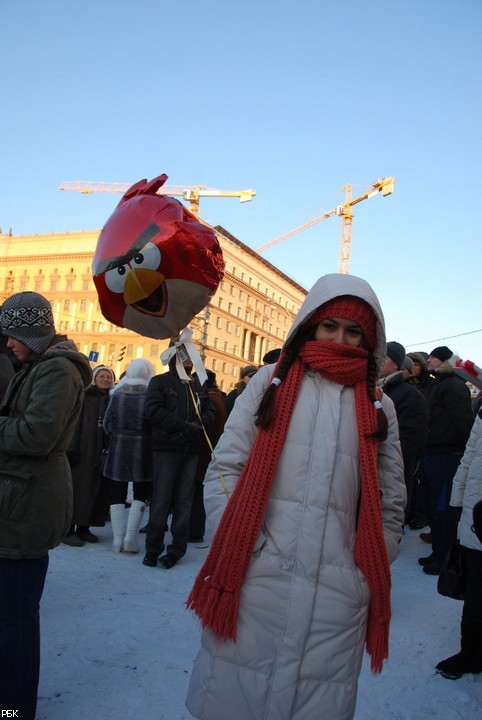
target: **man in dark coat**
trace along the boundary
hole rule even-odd
[[[414,475],[416,467],[424,449],[428,431],[428,419],[427,406],[424,396],[414,387],[406,382],[404,374],[402,370],[405,358],[405,348],[398,342],[392,341],[387,343],[387,356],[379,385],[392,400],[394,404],[398,420],[400,441],[404,464],[404,475],[407,492],[407,509],[410,504]]]
[[[185,555],[190,531],[191,508],[194,491],[194,481],[198,457],[203,438],[203,426],[208,427],[214,420],[214,409],[206,390],[202,388],[197,377],[191,378],[192,362],[182,345],[175,349],[183,364],[187,380],[180,379],[176,366],[176,354],[169,363],[169,372],[152,377],[147,390],[145,408],[145,416],[152,426],[152,439],[154,455],[153,489],[146,538],[146,553],[142,563],[150,567],[155,567],[159,561],[166,570],[172,567]],[[164,539],[166,523],[171,511],[172,515],[171,529],[172,543],[167,546],[165,554],[159,557],[165,548]]]
[[[429,417],[429,433],[424,453],[420,462],[420,479],[429,499],[429,521],[432,539],[432,553],[428,557],[420,558],[419,562],[426,574],[439,575],[442,564],[449,551],[456,532],[457,518],[456,512],[449,504],[452,488],[452,481],[464,452],[473,422],[470,392],[465,381],[452,371],[457,358],[447,346],[440,346],[431,351],[427,361],[427,368],[434,375],[435,379],[426,392]]]
[[[38,293],[22,292],[9,297],[3,304],[0,320],[2,331],[8,338],[8,345],[20,363],[20,368],[9,384],[0,411],[0,706],[5,710],[17,710],[22,720],[35,720],[40,662],[39,604],[42,596],[48,565],[48,551],[58,545],[69,524],[72,511],[72,490],[70,470],[66,452],[81,410],[85,386],[90,382],[91,374],[88,359],[77,350],[71,341],[64,341],[56,335],[50,303]]]

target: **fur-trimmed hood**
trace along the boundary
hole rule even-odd
[[[457,361],[461,359],[457,354],[453,354],[449,359],[445,361],[436,369],[431,371],[434,374],[447,374],[453,371]]]

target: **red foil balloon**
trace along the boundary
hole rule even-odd
[[[177,336],[206,305],[214,294],[223,276],[224,262],[220,246],[213,230],[203,224],[178,201],[166,195],[156,195],[157,191],[168,178],[164,174],[151,181],[141,180],[126,192],[100,234],[93,260],[93,274],[102,313],[106,319],[116,325],[130,329],[144,336],[160,339]]]

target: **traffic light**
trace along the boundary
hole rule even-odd
[[[119,362],[123,360],[126,350],[126,345],[125,345],[123,346],[122,346],[118,355],[118,358],[117,358]]]

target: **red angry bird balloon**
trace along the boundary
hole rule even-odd
[[[157,191],[168,178],[165,174],[151,181],[141,180],[126,192],[100,234],[93,260],[93,275],[103,315],[109,321],[145,336],[160,339],[177,336],[193,317],[205,307],[215,292],[223,276],[224,262],[220,246],[213,230],[203,224],[178,201],[166,195],[156,195]]]

